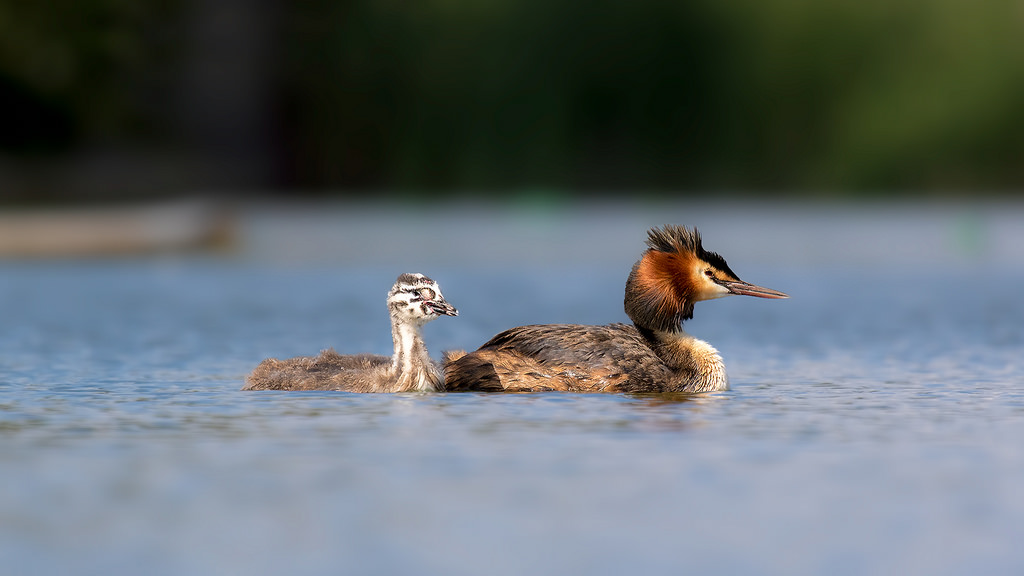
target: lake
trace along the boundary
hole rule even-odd
[[[240,206],[235,210],[236,245],[223,252],[112,258],[0,261],[0,562],[10,574],[446,574],[1004,574],[1024,572],[1024,208],[1013,204],[857,205],[634,204],[489,207],[352,205]],[[365,395],[325,392],[240,392],[245,374],[263,358],[313,354],[322,349],[389,354],[391,342],[383,297],[399,272],[423,272],[438,281],[461,315],[428,324],[424,338],[434,357],[451,348],[473,349],[501,329],[528,323],[623,322],[622,286],[650,225],[695,224],[744,280],[790,293],[789,301],[735,297],[700,303],[686,329],[720,349],[730,373],[730,391],[699,396],[417,394]]]

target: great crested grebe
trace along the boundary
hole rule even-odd
[[[571,324],[522,326],[502,332],[470,354],[459,351],[446,353],[445,380],[448,391],[524,391],[617,392],[708,392],[728,389],[728,381],[723,362],[715,347],[683,332],[682,321],[692,318],[694,303],[735,294],[769,298],[787,298],[787,294],[740,281],[719,254],[704,250],[698,230],[670,225],[648,231],[647,249],[633,267],[626,284],[624,307],[634,325],[616,324],[597,326]]]
[[[457,310],[445,300],[437,283],[424,275],[407,273],[399,276],[387,296],[387,303],[391,318],[394,353],[392,357],[371,354],[341,355],[332,350],[325,350],[315,357],[298,357],[285,360],[267,359],[260,363],[247,378],[243,390],[330,390],[375,393],[418,391],[444,391],[444,382],[439,366],[431,360],[419,332],[423,325],[442,315],[458,316]]]

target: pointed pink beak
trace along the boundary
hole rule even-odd
[[[731,294],[752,296],[756,297],[772,299],[779,299],[788,298],[788,295],[782,292],[740,281],[719,281],[718,283],[727,289]]]

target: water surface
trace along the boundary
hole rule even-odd
[[[96,574],[353,573],[363,574],[686,573],[850,574],[901,573],[941,574],[1020,573],[1024,568],[1024,365],[1024,308],[1020,296],[1024,268],[941,258],[933,249],[919,259],[822,261],[810,253],[787,261],[750,256],[735,239],[771,226],[757,215],[731,227],[709,214],[708,247],[721,251],[743,279],[791,293],[785,302],[736,297],[699,304],[687,330],[720,348],[731,374],[731,391],[701,396],[241,393],[243,375],[264,357],[316,353],[320,348],[387,353],[391,344],[383,298],[398,272],[421,271],[437,279],[462,314],[431,323],[424,334],[435,358],[447,348],[472,348],[505,327],[532,322],[621,322],[622,285],[647,224],[592,237],[605,258],[582,255],[570,263],[513,254],[499,263],[429,256],[415,270],[404,256],[378,261],[332,252],[331,258],[286,258],[260,243],[240,254],[136,259],[0,263],[0,480],[0,562],[12,573]],[[249,219],[264,229],[273,218],[260,212]],[[530,227],[544,242],[547,223]]]

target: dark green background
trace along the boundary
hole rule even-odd
[[[523,191],[680,193],[718,189],[832,194],[1014,192],[1024,183],[1024,3],[1008,0],[808,0],[570,1],[560,0],[310,0],[306,1],[62,0],[47,3],[1,0],[0,10],[0,186],[4,200],[154,195],[215,189],[361,194],[368,190]]]

